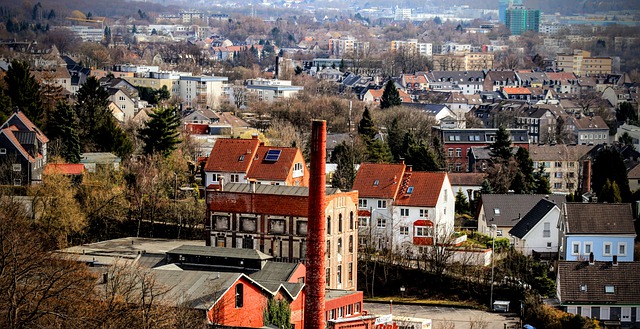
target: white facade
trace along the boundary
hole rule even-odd
[[[559,247],[559,236],[558,223],[560,215],[560,208],[556,205],[532,228],[528,231],[522,239],[512,236],[511,237],[514,243],[514,248],[523,254],[528,256],[532,254],[533,251],[540,252],[557,252]]]
[[[200,76],[181,76],[178,81],[177,88],[179,96],[189,107],[196,108],[217,108],[222,100],[223,90],[223,84],[229,79],[226,77]]]
[[[250,91],[255,93],[259,100],[263,100],[269,102],[282,98],[290,98],[295,96],[300,91],[304,90],[304,87],[300,86],[292,86],[290,80],[279,80],[257,79],[247,80],[247,84],[246,88]]]

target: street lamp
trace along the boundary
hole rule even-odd
[[[497,228],[498,227],[494,224],[491,225],[491,230],[493,231],[492,242],[492,259],[491,266],[492,264],[491,271],[491,277],[490,298],[490,310],[494,309],[493,308],[493,296],[494,276],[494,270],[495,250],[495,240]]]
[[[401,297],[404,298],[404,294],[406,290],[406,289],[404,285],[400,287]]]

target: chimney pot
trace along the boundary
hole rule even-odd
[[[594,265],[595,261],[593,252],[592,251],[589,255],[589,263],[590,265]]]
[[[612,261],[612,265],[615,266],[619,265],[618,264],[618,255],[613,255]]]

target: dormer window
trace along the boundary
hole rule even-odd
[[[379,180],[375,180],[373,183],[373,186],[378,186],[379,184]]]
[[[500,209],[501,208],[494,208],[494,215],[499,216],[501,212]]]
[[[238,159],[238,161],[243,161],[245,156],[244,155],[240,155]]]
[[[587,292],[587,286],[585,283],[584,285],[580,285],[580,291],[583,292]]]
[[[605,293],[615,293],[615,287],[612,285],[606,285],[605,288]]]

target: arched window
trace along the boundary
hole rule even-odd
[[[350,230],[353,230],[354,228],[354,214],[352,210],[350,213]]]

